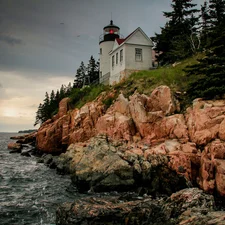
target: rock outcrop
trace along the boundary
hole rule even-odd
[[[176,225],[174,224],[187,225],[224,224],[225,222],[225,211],[215,211],[215,206],[213,196],[203,193],[203,191],[196,188],[191,188],[189,189],[185,189],[173,194],[167,199],[160,198],[156,199],[152,199],[151,197],[139,197],[127,194],[123,196],[111,197],[86,197],[76,200],[72,203],[65,203],[58,208],[56,215],[56,224],[65,225],[80,224],[78,225],[91,224],[109,224],[107,225],[116,224],[121,225],[125,224],[130,225],[137,224],[160,225]]]
[[[167,154],[148,154],[145,158],[144,154],[144,150],[140,148],[133,148],[133,146],[128,146],[122,143],[109,141],[106,136],[102,136],[93,137],[87,144],[78,143],[70,145],[66,153],[62,154],[59,158],[63,158],[66,163],[70,162],[70,172],[72,177],[72,181],[75,183],[79,190],[84,192],[89,190],[94,192],[111,191],[128,191],[132,190],[150,194],[163,193],[169,195],[175,191],[179,190],[188,186],[186,179],[182,176],[172,170],[172,166],[168,166],[170,160]],[[170,163],[174,166],[173,162]]]
[[[107,98],[107,94],[100,95],[95,101],[87,103],[79,109],[70,110],[69,105],[69,99],[65,98],[60,102],[58,114],[43,124],[38,131],[37,136],[37,148],[42,152],[54,154],[65,152],[64,158],[60,162],[61,167],[64,168],[63,163],[69,154],[69,165],[66,170],[72,171],[76,182],[87,189],[92,187],[96,190],[112,187],[134,187],[138,182],[136,177],[145,177],[141,171],[142,166],[140,159],[145,162],[144,167],[152,167],[148,164],[165,158],[166,167],[180,176],[182,176],[188,181],[190,185],[198,185],[204,190],[210,193],[218,192],[220,195],[225,196],[225,163],[224,159],[225,153],[225,100],[205,101],[201,99],[197,99],[193,102],[193,106],[189,107],[185,113],[180,113],[180,105],[167,86],[160,86],[154,90],[150,96],[142,95],[135,93],[127,98],[121,93],[117,99],[107,110],[103,100]],[[100,150],[93,146],[93,141],[88,140],[99,135],[106,135],[110,141],[104,144],[100,143]],[[112,145],[113,141],[122,142],[124,148]],[[152,180],[145,182],[151,187]],[[133,158],[131,162],[127,159]],[[124,174],[118,172],[123,170]],[[79,155],[83,155],[82,159]],[[108,160],[106,164],[104,160]]]

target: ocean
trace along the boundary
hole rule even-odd
[[[55,212],[58,204],[65,202],[71,202],[79,196],[75,188],[72,184],[69,176],[57,174],[55,170],[50,169],[43,164],[37,163],[35,156],[29,157],[22,156],[17,153],[10,154],[6,144],[13,141],[9,139],[12,136],[19,136],[15,133],[0,133],[0,225],[51,225],[55,224]]]

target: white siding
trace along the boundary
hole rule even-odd
[[[128,44],[146,45],[151,45],[152,47],[152,41],[148,38],[146,38],[144,34],[139,30],[138,30],[125,42]]]
[[[149,70],[152,66],[152,50],[150,46],[136,45],[132,45],[126,44],[125,47],[126,54],[125,61],[126,69],[133,70]],[[142,49],[142,61],[136,61],[135,58],[135,48],[139,48]]]
[[[125,50],[124,45],[122,46],[112,53],[110,55],[110,61],[112,62],[112,56],[114,56],[115,58],[115,63],[114,67],[112,67],[112,63],[111,63],[110,68],[110,79],[109,83],[112,84],[117,83],[122,79],[121,72],[121,71],[125,70]],[[124,61],[120,62],[120,50],[122,50],[123,48],[123,60]],[[118,54],[118,64],[116,64],[116,56],[117,52]]]

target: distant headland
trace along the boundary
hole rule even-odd
[[[37,129],[30,129],[28,130],[23,130],[17,132],[19,133],[31,133],[37,131]]]

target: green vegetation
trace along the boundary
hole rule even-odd
[[[71,100],[70,99],[70,103],[72,107],[73,108],[80,108],[85,104],[88,102],[93,101],[101,92],[109,90],[109,87],[107,86],[102,85],[98,84],[100,85],[87,86],[80,89],[78,89],[74,88],[69,96]]]
[[[188,88],[191,81],[191,79],[185,71],[185,67],[195,65],[198,61],[198,60],[204,57],[204,54],[199,53],[194,56],[184,60],[180,61],[176,64],[172,65],[163,66],[153,70],[147,71],[142,71],[131,74],[129,78],[123,82],[118,84],[113,87],[118,93],[122,91],[125,96],[126,97],[130,96],[136,91],[141,94],[149,95],[155,88],[161,85],[166,85],[170,87],[172,91],[176,92],[180,94],[179,98],[184,109],[191,101],[191,97],[186,94]]]

